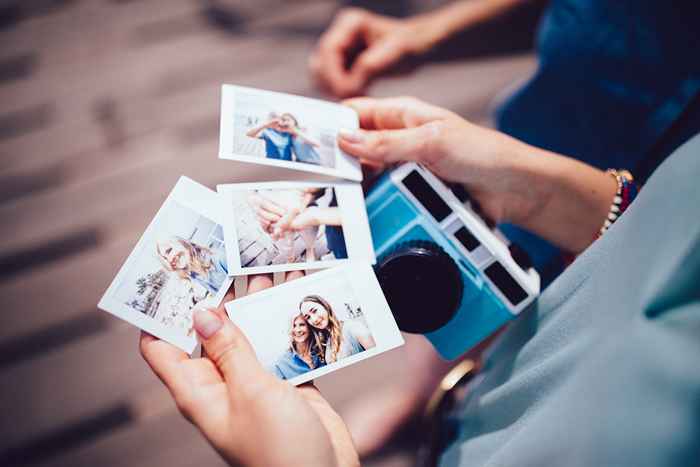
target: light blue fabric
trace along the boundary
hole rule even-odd
[[[361,323],[356,321],[349,320],[341,322],[341,341],[339,350],[336,356],[336,361],[341,359],[358,353],[366,350],[359,341],[359,337],[362,335],[368,335],[369,333],[365,326]],[[331,348],[327,346],[325,357],[327,362],[332,361]]]
[[[195,273],[190,273],[190,279],[205,288],[211,295],[216,295],[219,291],[222,285],[228,276],[228,269],[225,257],[222,251],[212,257],[212,267],[210,268],[206,277]]]
[[[700,188],[700,136],[695,137],[664,162],[641,191],[637,199],[605,235],[586,250],[494,344],[485,359],[485,367],[458,413],[461,430],[440,461],[443,466],[615,466],[654,467],[696,465],[700,457]]]
[[[265,141],[266,149],[266,158],[292,161],[292,137],[289,133],[281,132],[271,128],[265,128],[261,133],[261,138]]]
[[[285,380],[304,374],[312,369],[298,354],[289,349],[274,363],[274,364],[271,370],[278,378]],[[321,364],[320,359],[316,356],[312,356],[314,365],[314,369],[319,367]]]
[[[317,165],[321,164],[320,156],[315,148],[311,145],[302,141],[299,137],[294,137],[292,140],[293,148],[296,159],[296,161],[306,163]]]

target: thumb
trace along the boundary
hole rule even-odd
[[[224,312],[208,308],[194,310],[194,327],[198,334],[203,348],[206,352],[208,358],[214,362],[226,381],[239,381],[257,377],[264,370],[258,361],[251,345],[240,329],[233,324]]]
[[[432,161],[439,157],[440,147],[440,139],[438,134],[442,123],[438,121],[434,121],[412,128],[407,128],[392,130],[369,131],[365,130],[349,130],[341,129],[338,134],[338,142],[339,148],[349,154],[369,162],[388,164],[403,161],[427,162]]]

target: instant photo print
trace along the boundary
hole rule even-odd
[[[409,162],[384,175],[371,189],[366,201],[371,232],[378,260],[376,268],[378,278],[401,331],[425,334],[444,358],[453,359],[461,355],[524,310],[539,294],[541,279],[533,268],[524,269],[515,261],[504,238],[492,230],[467,204],[463,204],[439,179],[420,165]]]
[[[332,177],[358,181],[363,180],[359,161],[341,151],[335,139],[340,128],[355,129],[359,126],[358,116],[354,110],[342,105],[304,97],[225,84],[222,89],[219,158],[250,164],[265,164],[268,170],[267,179],[279,179],[281,170],[287,171],[287,179],[298,180],[310,177],[300,177],[303,173]]]
[[[247,337],[264,367],[277,377],[297,385],[402,345],[403,339],[380,288],[371,265],[358,262],[319,272],[229,302],[225,305],[228,315]]]
[[[228,263],[234,275],[326,268],[357,260],[375,264],[375,259],[362,190],[358,183],[275,182],[261,182],[218,185],[223,219]]]
[[[192,321],[193,309],[198,306],[218,307],[231,283],[226,259],[219,199],[218,194],[186,177],[181,177],[148,227],[98,304],[100,308],[190,353],[196,348],[197,340]]]

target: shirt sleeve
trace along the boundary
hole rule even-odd
[[[532,462],[525,462],[521,465],[561,465],[581,466],[602,465],[645,467],[666,467],[696,464],[700,456],[698,437],[700,430],[700,340],[700,245],[696,243],[684,251],[672,270],[649,272],[657,274],[656,286],[646,302],[630,319],[621,320],[614,328],[587,343],[587,357],[571,363],[577,367],[537,417],[536,423],[529,424],[528,436],[518,441],[529,443],[524,451]],[[600,314],[616,310],[599,310]]]

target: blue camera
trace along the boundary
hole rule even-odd
[[[406,332],[424,334],[445,359],[455,359],[487,337],[504,324],[515,317],[536,298],[540,290],[540,277],[533,268],[522,268],[514,258],[506,239],[496,229],[491,229],[473,209],[469,201],[463,203],[444,183],[420,165],[408,163],[384,174],[369,191],[366,201],[371,232],[378,260],[376,268],[377,276],[400,329]]]

